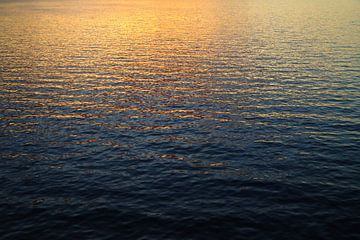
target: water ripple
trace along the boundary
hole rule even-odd
[[[98,3],[92,0],[70,1],[1,1],[0,7],[0,181],[1,239],[78,239],[359,239],[360,163],[358,159],[360,143],[359,60],[358,1],[280,1],[202,1],[118,1],[108,0]]]

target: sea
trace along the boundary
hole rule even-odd
[[[238,240],[311,240],[315,239],[351,240],[360,239],[360,0],[43,0],[0,0],[0,240],[73,240],[124,240],[128,239],[149,240]]]

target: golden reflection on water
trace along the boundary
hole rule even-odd
[[[341,116],[318,113],[277,111],[273,107],[303,106],[314,107],[329,106],[330,103],[304,100],[304,96],[331,96],[340,95],[342,99],[355,97],[359,94],[345,90],[330,91],[325,88],[342,83],[332,82],[325,77],[334,68],[344,69],[336,60],[352,56],[353,48],[340,46],[341,51],[335,51],[336,40],[353,47],[359,38],[359,32],[349,30],[342,25],[356,22],[356,1],[350,1],[342,5],[340,1],[316,1],[312,4],[306,1],[230,1],[204,0],[168,1],[164,0],[122,1],[37,1],[0,3],[1,90],[4,94],[3,100],[22,107],[5,110],[21,113],[1,118],[11,124],[26,124],[25,131],[30,131],[37,123],[13,123],[14,120],[42,117],[59,120],[78,119],[89,124],[102,126],[111,129],[143,132],[190,127],[206,120],[211,129],[235,127],[252,125],[243,118],[276,119],[325,118],[351,120]],[[182,125],[170,124],[160,120],[165,119],[189,121]],[[222,162],[210,162],[206,167],[223,167]],[[317,78],[323,79],[312,88],[312,81]],[[172,155],[172,159],[185,160],[182,156]],[[295,84],[298,80],[308,79],[300,84]],[[331,17],[336,17],[337,21],[329,21]]]

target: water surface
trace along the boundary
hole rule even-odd
[[[227,0],[139,0],[131,1],[59,0],[5,1],[0,2],[0,224],[0,239],[262,239],[359,239],[360,213],[360,2],[356,0]]]

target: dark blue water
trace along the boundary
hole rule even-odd
[[[180,1],[151,0],[145,1],[45,1],[0,1],[0,239],[221,239],[305,239],[360,239],[360,2],[355,0],[309,1],[278,0]]]

